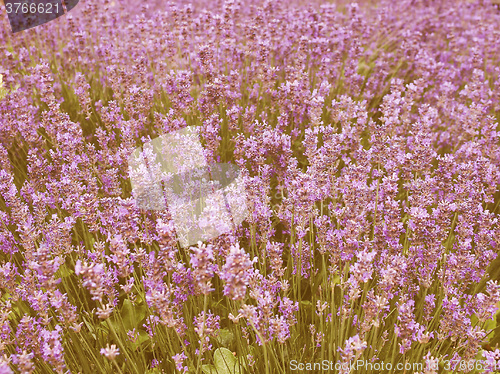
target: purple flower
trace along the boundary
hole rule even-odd
[[[111,361],[115,360],[118,355],[120,354],[119,352],[119,348],[115,347],[117,346],[113,344],[110,346],[108,343],[105,348],[101,348],[100,353],[105,356],[105,357]]]
[[[224,294],[235,300],[242,299],[245,297],[246,291],[250,278],[253,273],[253,264],[258,260],[254,258],[253,262],[243,248],[240,248],[239,243],[235,243],[237,244],[231,245],[229,253],[226,258],[226,262],[219,273],[220,278],[225,282],[224,290]]]

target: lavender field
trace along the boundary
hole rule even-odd
[[[292,0],[200,0],[188,1],[82,0],[73,11],[49,23],[13,35],[3,5],[0,10],[0,373],[165,374],[405,373],[416,374],[500,372],[500,245],[500,6],[489,0],[310,1]],[[240,171],[237,207],[246,214],[223,230],[221,213],[207,212],[200,227],[219,227],[218,234],[187,242],[176,218],[183,210],[140,203],[155,192],[145,181],[138,194],[133,179],[151,177],[129,165],[135,150],[189,128],[199,134],[200,159],[208,165],[232,165]],[[159,187],[166,177],[160,169],[152,176]]]

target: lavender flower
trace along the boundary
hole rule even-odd
[[[100,353],[106,357],[108,359],[112,361],[116,359],[116,358],[119,354],[119,349],[113,343],[110,347],[108,343],[105,348],[101,348]]]
[[[224,294],[235,300],[243,299],[245,296],[248,284],[253,272],[253,265],[257,260],[255,257],[254,260],[250,260],[250,256],[246,253],[244,249],[240,247],[239,242],[231,246],[229,253],[227,256],[225,265],[222,268],[219,273],[220,278],[225,282],[224,290]]]

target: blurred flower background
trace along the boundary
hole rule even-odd
[[[357,358],[373,362],[398,363],[425,363],[418,373],[493,371],[500,356],[497,314],[500,293],[498,264],[500,184],[500,10],[492,1],[422,0],[347,2],[269,0],[265,1],[205,0],[186,2],[82,0],[68,15],[27,31],[11,34],[5,11],[0,17],[0,73],[3,78],[0,93],[0,373],[289,373],[290,361],[347,363]],[[186,249],[179,245],[170,211],[142,210],[133,199],[127,160],[135,148],[157,137],[189,126],[198,127],[208,163],[234,163],[241,169],[246,193],[247,219],[230,232]]]

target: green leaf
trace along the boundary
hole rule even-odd
[[[121,316],[123,323],[124,327],[128,330],[132,330],[139,327],[141,322],[146,316],[146,304],[135,305],[129,300],[125,298],[121,311]]]
[[[214,354],[214,361],[216,369],[219,374],[242,374],[243,370],[242,371],[242,366],[238,361],[238,360],[229,349],[225,348],[218,348]]]
[[[228,329],[220,329],[218,333],[217,340],[221,346],[225,347],[229,347],[234,340],[234,334]]]
[[[217,371],[216,367],[213,365],[204,364],[203,366],[202,364],[202,372],[205,374],[219,374]],[[223,373],[219,373],[221,374]]]
[[[490,319],[485,321],[485,324],[483,328],[487,331],[492,330],[496,328],[497,324],[496,318],[492,319]]]

